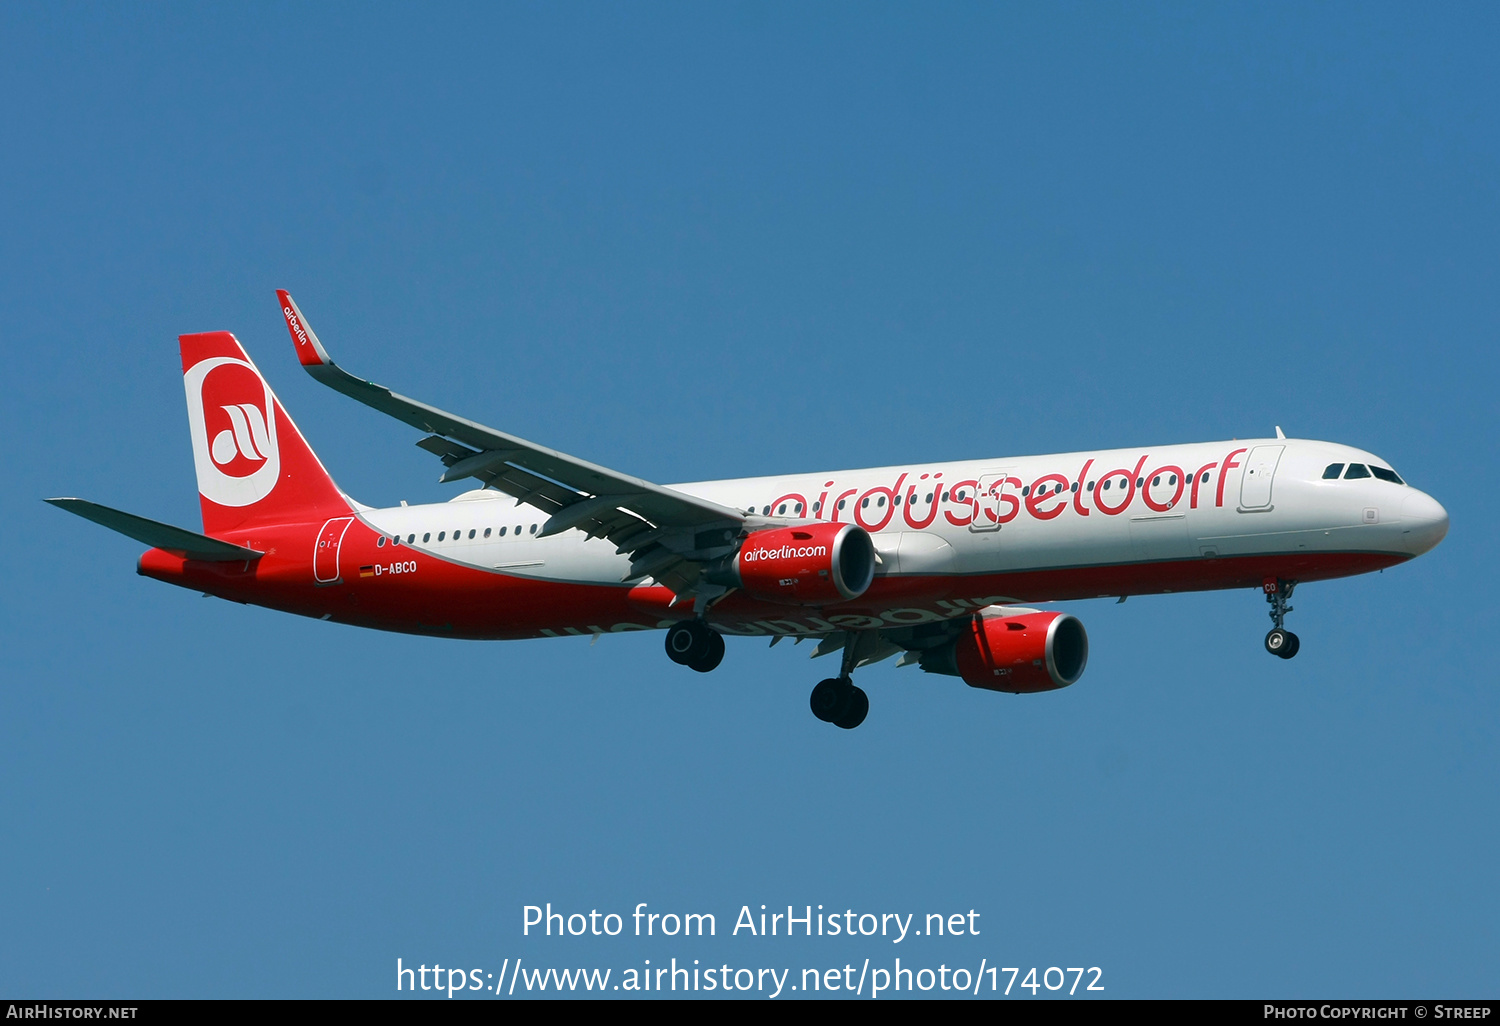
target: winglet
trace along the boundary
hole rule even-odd
[[[301,364],[305,366],[332,366],[333,362],[290,295],[286,290],[276,290],[278,298]]]

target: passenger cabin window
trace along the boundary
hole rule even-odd
[[[426,531],[423,535],[423,542],[426,543],[430,541],[431,533]]]
[[[487,538],[491,537],[492,529],[488,527],[485,528],[483,537]]]
[[[1365,465],[1354,463],[1349,465],[1348,469],[1344,476],[1345,480],[1369,478],[1371,475]]]
[[[1374,465],[1370,465],[1369,469],[1377,479],[1397,484],[1404,484],[1404,482],[1394,471]]]
[[[1327,480],[1338,480],[1344,468],[1345,464],[1341,463],[1332,463],[1324,471],[1322,475],[1322,479]]]
[[[385,538],[382,536],[377,538],[377,547],[384,547],[385,543]]]
[[[507,528],[502,526],[499,530],[499,537],[505,537],[507,533]]]
[[[438,539],[439,543],[440,542],[444,541],[446,536],[446,532],[439,532]]]

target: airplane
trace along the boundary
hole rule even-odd
[[[287,291],[276,292],[300,364],[314,379],[423,433],[416,444],[443,462],[442,483],[473,480],[479,486],[440,503],[372,509],[340,491],[234,335],[221,331],[179,336],[203,531],[197,533],[75,498],[44,500],[152,547],[139,558],[138,574],[214,596],[350,625],[437,637],[488,639],[583,636],[664,629],[667,657],[697,672],[711,672],[725,656],[725,636],[816,641],[813,656],[841,653],[841,672],[814,685],[809,702],[815,717],[848,730],[865,721],[870,699],[853,681],[854,670],[888,658],[992,692],[1035,693],[1067,687],[1081,678],[1090,652],[1087,634],[1077,617],[1035,605],[1069,600],[1258,587],[1271,607],[1266,651],[1289,660],[1301,643],[1283,624],[1296,585],[1382,570],[1433,549],[1449,530],[1445,508],[1370,452],[1335,443],[1276,437],[659,485],[554,450],[427,405],[355,376],[336,364]]]

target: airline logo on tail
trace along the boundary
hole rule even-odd
[[[188,368],[184,376],[196,472],[201,495],[214,503],[231,508],[255,504],[272,492],[280,475],[281,464],[276,432],[275,401],[268,385],[251,363],[230,357],[210,357]]]

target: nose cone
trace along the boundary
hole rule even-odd
[[[1447,534],[1449,523],[1448,513],[1435,499],[1423,492],[1414,489],[1403,499],[1401,510],[1403,534],[1402,539],[1410,548],[1413,555],[1420,555],[1435,547]]]

